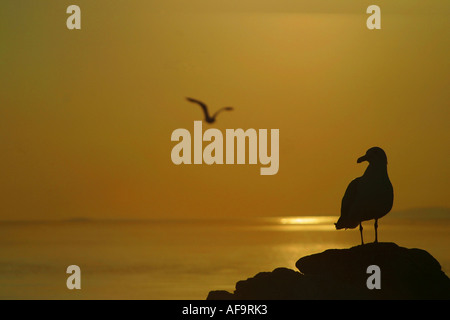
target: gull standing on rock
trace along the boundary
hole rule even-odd
[[[368,150],[365,155],[358,159],[357,163],[368,161],[369,165],[363,175],[355,179],[349,184],[342,200],[341,209],[341,215],[338,221],[335,225],[336,229],[348,228],[353,229],[359,225],[361,237],[361,243],[364,244],[362,230],[363,232],[362,221],[375,219],[374,227],[375,229],[375,242],[378,242],[377,231],[379,219],[389,213],[392,208],[394,195],[393,188],[388,176],[387,169],[387,157],[382,148],[374,147]]]

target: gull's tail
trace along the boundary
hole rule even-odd
[[[344,219],[341,216],[335,225],[336,230],[343,229],[351,229],[356,228],[359,224],[359,222],[350,220],[348,219]]]

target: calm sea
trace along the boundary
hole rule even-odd
[[[0,299],[205,299],[210,290],[233,290],[237,281],[251,277],[262,271],[271,271],[279,266],[295,269],[295,263],[300,257],[333,248],[347,248],[360,244],[359,230],[336,231],[333,224],[338,217],[321,216],[317,217],[281,217],[229,220],[143,221],[76,221],[54,222],[0,222]],[[385,217],[379,221],[379,241],[394,242],[403,247],[425,249],[441,263],[445,274],[450,275],[450,219],[410,219]],[[81,269],[81,290],[68,290],[66,286],[66,268],[70,265],[78,265]],[[373,222],[365,222],[364,227],[365,241],[374,241]]]

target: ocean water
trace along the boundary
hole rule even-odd
[[[277,217],[229,220],[105,221],[27,222],[0,222],[0,299],[205,299],[210,290],[234,290],[237,281],[251,277],[262,271],[271,271],[279,266],[295,269],[295,263],[300,257],[333,248],[347,248],[361,244],[358,229],[335,231],[333,223],[339,217],[321,216],[317,217]],[[395,243],[406,248],[420,248],[426,250],[438,260],[446,274],[450,275],[450,219],[410,219],[385,217],[379,221],[379,241]],[[67,277],[66,270],[69,265],[78,265],[81,269],[81,290],[69,290],[66,286]],[[364,222],[365,242],[374,241],[373,222]]]

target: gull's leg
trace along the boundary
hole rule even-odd
[[[362,234],[363,230],[362,224],[360,221],[360,229],[359,227],[361,238],[361,244],[364,245],[363,236],[363,232]]]
[[[375,219],[374,227],[375,231],[375,243],[378,243],[377,233],[378,225],[378,219]]]

